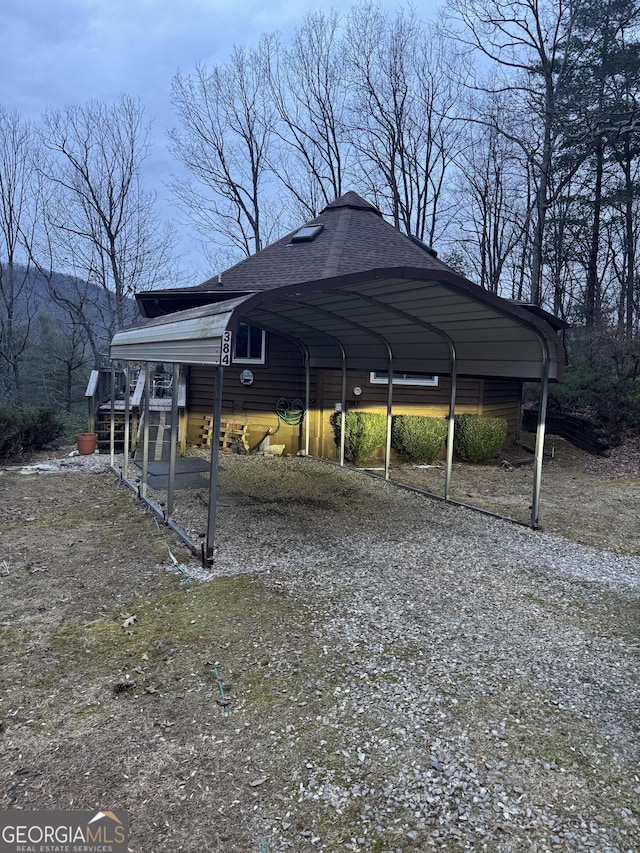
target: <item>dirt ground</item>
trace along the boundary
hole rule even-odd
[[[563,439],[553,435],[546,438],[541,489],[539,525],[543,530],[595,547],[629,555],[640,555],[640,440],[636,438],[613,450],[605,457],[591,456]],[[485,466],[454,464],[451,483],[451,498],[529,524],[533,489],[533,454],[522,447],[516,446],[503,451],[497,461]],[[444,466],[439,464],[431,467],[402,466],[392,470],[392,479],[441,496],[444,490]],[[535,441],[534,435],[524,435],[522,444],[532,449]]]
[[[132,825],[132,852],[191,850],[269,851],[260,829],[265,798],[277,803],[278,791],[269,780],[286,779],[291,767],[304,760],[304,736],[287,750],[274,748],[273,734],[285,717],[313,738],[313,720],[332,698],[316,691],[305,708],[290,705],[293,687],[265,694],[263,675],[274,649],[280,663],[278,678],[297,683],[303,676],[296,661],[313,662],[320,652],[309,636],[305,604],[267,588],[250,576],[220,578],[213,584],[196,584],[167,569],[190,558],[170,531],[159,524],[110,473],[64,473],[27,475],[4,469],[0,480],[0,809],[125,809]],[[636,444],[604,461],[593,460],[559,439],[549,439],[542,494],[544,528],[568,538],[625,553],[640,555],[640,453]],[[516,465],[512,462],[485,467],[455,466],[453,498],[515,517],[527,514],[532,466]],[[438,492],[443,470],[404,468],[393,475],[412,485]],[[229,713],[229,704],[242,694],[242,712]],[[309,827],[295,826],[303,840]]]
[[[242,676],[242,691],[250,693],[252,681],[261,676],[262,650],[280,636],[282,648],[297,645],[296,626],[303,617],[295,603],[255,587],[249,577],[222,579],[215,584],[190,585],[170,569],[169,549],[179,562],[190,559],[166,528],[158,524],[110,473],[65,473],[28,476],[9,472],[0,476],[0,809],[91,809],[105,803],[129,813],[134,851],[259,850],[258,820],[245,821],[259,801],[261,786],[274,769],[252,761],[252,751],[266,735],[281,710],[267,706],[241,720],[227,713],[226,696],[235,696],[235,680]],[[202,825],[203,810],[215,816]]]

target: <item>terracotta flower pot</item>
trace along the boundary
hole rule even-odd
[[[82,433],[76,435],[78,451],[81,455],[89,455],[95,452],[97,445],[97,433]]]

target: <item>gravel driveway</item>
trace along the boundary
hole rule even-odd
[[[221,458],[218,546],[213,572],[189,566],[192,577],[205,581],[224,575],[252,574],[256,591],[294,603],[301,617],[281,639],[256,650],[249,690],[239,670],[228,730],[218,742],[234,766],[242,760],[233,741],[242,732],[253,732],[250,763],[261,768],[251,806],[242,806],[242,819],[264,851],[492,851],[604,851],[632,853],[640,849],[638,715],[638,601],[640,590],[640,558],[612,554],[432,500],[376,479],[310,459],[225,456]],[[203,492],[178,492],[175,519],[196,537],[207,516]],[[280,709],[262,726],[255,712],[259,707]]]
[[[295,795],[286,824],[305,814],[310,849],[391,850],[496,850],[632,851],[640,848],[638,816],[638,594],[640,590],[640,559],[604,552],[438,502],[350,471],[312,460],[224,457],[220,479],[219,540],[215,574],[247,572],[259,575],[262,582],[306,603],[310,628],[323,652],[321,669],[305,670],[304,690],[291,701],[305,703],[310,692],[332,690],[334,701],[329,711],[310,721],[314,734],[305,745],[306,759],[289,781]],[[181,522],[195,534],[205,521],[202,499],[181,498]],[[301,841],[272,826],[278,849],[304,849]],[[338,816],[340,843],[327,830],[321,814]],[[297,730],[273,732],[274,745],[301,737]]]

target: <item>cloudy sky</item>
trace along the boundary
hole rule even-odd
[[[150,112],[166,117],[170,81],[177,70],[190,71],[198,60],[210,63],[225,60],[233,43],[253,44],[263,31],[296,26],[306,10],[315,6],[283,0],[267,3],[250,0],[90,0],[3,0],[0,4],[0,31],[3,35],[0,57],[0,101],[36,118],[48,104],[79,103],[91,97],[109,99],[123,92],[140,97]]]
[[[37,120],[47,106],[61,107],[95,98],[106,101],[125,93],[141,100],[148,121],[152,122],[153,149],[147,165],[149,179],[159,194],[164,211],[170,209],[169,194],[161,180],[178,169],[165,148],[165,130],[174,124],[170,101],[171,80],[178,69],[189,74],[197,62],[224,62],[234,44],[254,45],[262,32],[279,30],[285,34],[299,25],[307,11],[331,6],[346,11],[353,3],[335,0],[334,4],[289,0],[121,0],[0,0],[0,31],[3,35],[0,53],[0,104],[10,110],[17,110],[23,117]],[[435,5],[434,0],[415,4],[420,15]],[[382,4],[392,10],[401,4],[389,1]]]

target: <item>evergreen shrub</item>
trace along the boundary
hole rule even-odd
[[[504,445],[507,434],[507,424],[506,419],[486,417],[474,414],[462,414],[455,417],[454,450],[461,459],[472,463],[485,464],[495,457]]]
[[[447,419],[423,416],[407,415],[400,415],[393,418],[392,443],[395,450],[403,457],[409,461],[420,463],[431,463],[440,456],[444,447],[447,434]]]
[[[386,416],[381,413],[358,411],[346,412],[345,435],[345,459],[356,464],[370,458],[378,447],[384,444],[386,435]],[[334,429],[335,442],[339,445],[340,439],[341,414],[337,412],[332,415],[331,421]]]
[[[9,459],[18,457],[22,454],[33,452],[41,449],[55,439],[60,431],[60,426],[54,413],[48,410],[38,410],[23,408],[2,406],[0,410],[0,459]]]

